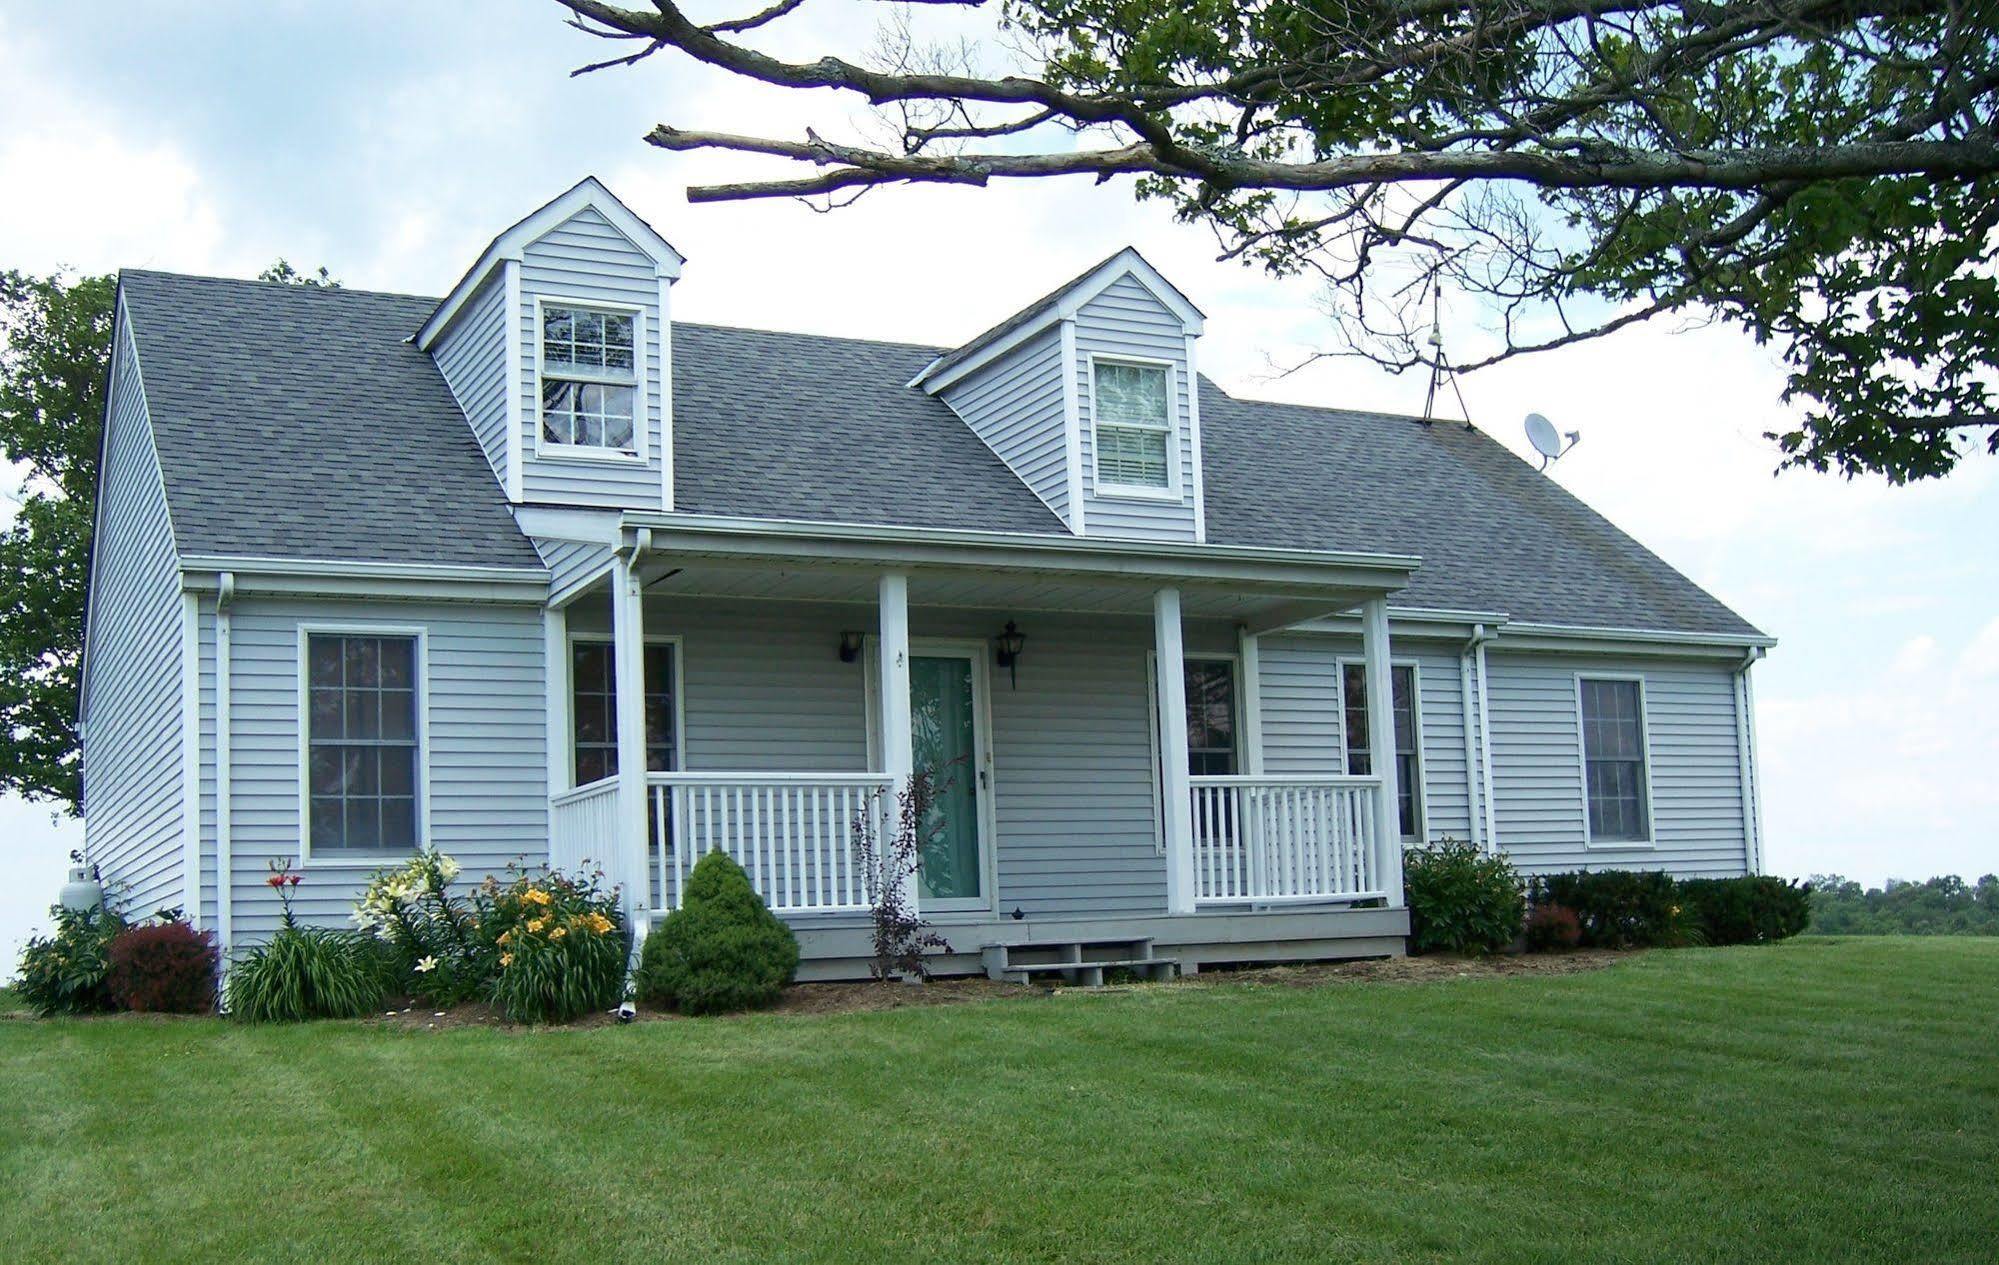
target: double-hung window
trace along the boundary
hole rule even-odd
[[[1642,843],[1650,839],[1642,684],[1633,678],[1584,678],[1578,680],[1580,719],[1584,765],[1584,788],[1591,843]]]
[[[414,636],[308,632],[305,637],[307,726],[308,853],[320,855],[345,851],[411,850],[419,845],[420,729],[418,714],[419,639]]]
[[[1419,810],[1421,802],[1420,738],[1414,699],[1415,688],[1414,667],[1396,664],[1390,668],[1400,834],[1406,839],[1416,839],[1419,834]],[[1343,692],[1347,773],[1364,777],[1372,772],[1366,693],[1366,669],[1363,663],[1343,664]]]
[[[1167,366],[1101,360],[1093,362],[1094,446],[1097,484],[1101,487],[1156,490],[1169,488],[1172,417],[1170,398],[1171,372]]]
[[[604,641],[576,641],[572,651],[573,770],[576,785],[583,786],[618,773],[616,713],[616,663],[612,644]],[[648,771],[665,772],[678,768],[678,741],[674,644],[652,642],[645,647],[645,727]]]
[[[548,446],[638,455],[638,393],[635,313],[545,303],[541,307],[540,352],[541,439]]]
[[[1229,659],[1187,659],[1184,673],[1189,764],[1189,773],[1195,777],[1237,774],[1237,718],[1234,661]]]

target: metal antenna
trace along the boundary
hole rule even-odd
[[[1439,387],[1447,377],[1459,404],[1465,428],[1470,431],[1473,427],[1457,375],[1451,368],[1447,354],[1443,349],[1441,333],[1441,278],[1432,272],[1432,325],[1426,340],[1430,348],[1430,373],[1422,420],[1427,426],[1435,420],[1435,402]]]

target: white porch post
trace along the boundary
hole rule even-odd
[[[1154,594],[1155,646],[1155,676],[1162,770],[1163,822],[1167,877],[1167,912],[1177,914],[1195,912],[1195,872],[1192,835],[1183,646],[1180,593],[1176,588],[1163,588]]]
[[[1395,744],[1390,641],[1386,601],[1378,598],[1363,604],[1363,648],[1366,682],[1366,715],[1368,731],[1370,769],[1380,783],[1376,807],[1377,872],[1391,908],[1403,905],[1403,878]]]
[[[898,817],[896,797],[906,790],[913,771],[913,742],[911,732],[911,698],[907,576],[899,572],[882,574],[878,589],[879,631],[877,640],[880,715],[877,723],[881,740],[882,768],[890,783],[881,830],[884,852]],[[906,893],[908,908],[916,909],[918,893],[914,885]]]
[[[615,880],[623,885],[627,918],[634,931],[635,947],[643,938],[651,905],[647,860],[646,757],[644,702],[644,627],[641,590],[633,558],[621,554],[611,575],[618,764],[618,859]]]

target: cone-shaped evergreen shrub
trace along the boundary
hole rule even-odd
[[[642,1001],[654,1006],[670,1006],[690,1015],[756,1008],[774,1001],[798,965],[799,951],[793,932],[766,907],[740,866],[719,851],[702,857],[688,878],[680,908],[654,927],[643,946],[639,981]]]

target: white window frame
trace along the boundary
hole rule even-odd
[[[1645,675],[1637,672],[1600,671],[1579,671],[1574,674],[1574,703],[1578,760],[1578,778],[1584,847],[1606,851],[1655,849],[1658,832],[1653,796],[1654,766],[1650,746],[1649,707]],[[1645,817],[1645,835],[1642,839],[1597,841],[1593,836],[1589,816],[1588,761],[1582,700],[1583,682],[1587,681],[1634,681],[1637,685],[1641,764],[1642,804]]]
[[[575,779],[576,749],[576,720],[574,702],[574,660],[577,647],[582,644],[610,647],[615,654],[615,638],[611,632],[586,629],[568,633],[562,668],[561,697],[565,718],[563,734],[563,784],[573,790],[579,785]],[[646,646],[669,646],[673,649],[672,659],[674,714],[678,767],[674,772],[687,769],[687,741],[685,721],[685,659],[683,634],[647,634],[643,638]]]
[[[1410,696],[1415,745],[1414,751],[1416,776],[1413,788],[1413,834],[1403,836],[1403,842],[1422,844],[1429,842],[1427,807],[1427,755],[1423,711],[1421,663],[1412,658],[1390,657],[1390,669],[1407,668],[1410,672]],[[1366,669],[1366,658],[1356,655],[1336,656],[1336,702],[1339,720],[1339,773],[1346,775],[1350,767],[1350,736],[1347,724],[1346,670],[1350,665]],[[1392,696],[1388,705],[1392,727]]]
[[[1089,430],[1091,446],[1092,492],[1101,497],[1178,503],[1184,499],[1180,454],[1179,365],[1175,360],[1091,352],[1087,358],[1090,381],[1090,407]],[[1116,365],[1162,369],[1166,378],[1166,461],[1168,480],[1166,487],[1120,483],[1106,480],[1101,473],[1099,433],[1100,419],[1097,397],[1097,367],[1100,363]]]
[[[430,670],[428,626],[369,622],[299,622],[296,632],[298,787],[298,863],[301,868],[348,869],[379,869],[387,862],[404,860],[431,845]],[[414,851],[391,849],[360,851],[341,849],[316,858],[311,852],[310,777],[310,684],[309,639],[312,635],[411,638],[415,639],[416,779],[416,838]]]
[[[644,307],[550,294],[534,296],[534,332],[531,352],[533,371],[532,389],[535,449],[536,459],[595,462],[644,466],[649,464],[648,444],[650,421],[645,311]],[[633,318],[634,451],[554,442],[546,440],[543,413],[543,379],[549,377],[564,381],[597,381],[609,385],[623,385],[607,378],[597,379],[588,374],[545,373],[543,363],[545,310],[551,307]]]

